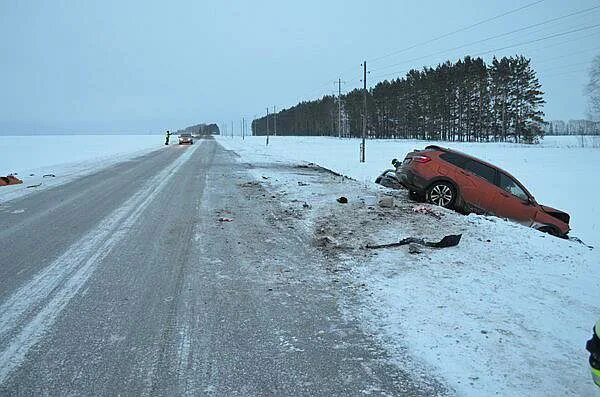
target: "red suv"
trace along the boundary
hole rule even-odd
[[[396,160],[391,162],[396,168],[395,174],[398,180],[409,191],[411,198],[424,200],[433,204],[467,213],[489,214],[507,218],[559,237],[566,237],[570,229],[569,225],[570,217],[567,213],[537,203],[534,198],[519,181],[507,172],[486,162],[460,152],[436,146],[428,146],[423,150],[416,150],[408,154],[402,163]]]

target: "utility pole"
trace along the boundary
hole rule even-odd
[[[245,137],[245,130],[246,126],[245,122],[245,118],[242,118],[242,138],[244,141]]]
[[[367,65],[365,60],[363,66],[363,76],[364,100],[363,121],[362,142],[360,148],[360,162],[365,163],[365,144],[367,125]]]
[[[338,137],[341,138],[341,78],[339,78],[338,81]]]
[[[273,106],[274,124],[274,136],[278,135],[277,134],[277,119],[276,106]]]
[[[269,109],[267,106],[266,111],[267,111],[266,120],[266,146],[268,146],[269,142]]]

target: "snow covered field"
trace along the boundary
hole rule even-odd
[[[409,201],[405,192],[388,190],[370,182],[388,165],[390,160],[427,143],[411,141],[367,141],[367,164],[358,164],[358,141],[329,138],[272,137],[269,148],[264,147],[265,137],[247,139],[219,137],[220,143],[241,155],[240,162],[251,164],[257,178],[286,197],[292,206],[307,202],[312,215],[305,222],[318,239],[324,232],[334,240],[326,249],[326,256],[332,258],[335,278],[346,279],[345,290],[352,291],[346,305],[349,317],[357,318],[367,330],[378,338],[400,367],[426,379],[439,379],[462,396],[592,396],[597,394],[589,372],[585,342],[591,335],[591,328],[600,315],[600,282],[597,251],[571,241],[558,239],[519,225],[496,218],[471,215],[466,217],[438,207],[424,206],[435,214],[418,212],[420,205]],[[598,244],[598,213],[594,203],[576,194],[584,180],[599,171],[599,149],[580,148],[576,138],[552,138],[539,146],[466,144],[452,146],[502,166],[522,180],[542,202],[570,211],[575,219],[575,234],[592,244]],[[403,237],[416,236],[437,242],[444,234],[463,234],[460,246],[441,250],[425,249],[420,254],[410,254],[403,248],[370,251],[359,248],[369,243],[394,242]],[[295,164],[313,162],[360,180],[358,184],[343,181],[323,188],[316,180],[296,181],[297,174],[284,174],[272,163]],[[395,195],[397,207],[388,209],[364,205],[370,195]],[[343,192],[350,204],[338,205],[334,198]]]
[[[90,173],[106,166],[138,156],[163,147],[163,135],[44,135],[42,136],[0,136],[0,177],[13,173],[23,180],[23,184],[4,187],[0,188],[0,199],[5,200],[16,198],[35,191],[64,183],[84,174]],[[55,178],[41,178],[46,174],[55,174]],[[39,184],[43,184],[36,188],[27,188],[27,186]]]
[[[244,141],[239,137],[218,137],[220,142],[241,154],[250,153],[257,159],[275,159],[281,161],[296,161],[301,160],[315,163],[343,174],[365,183],[371,183],[385,169],[392,168],[390,162],[394,158],[403,159],[404,155],[415,148],[423,148],[431,143],[465,152],[497,165],[511,173],[521,181],[536,198],[539,203],[551,206],[568,212],[571,216],[571,235],[581,238],[586,244],[600,247],[600,206],[596,205],[595,199],[589,199],[599,193],[598,188],[589,184],[589,180],[600,174],[600,141],[599,137],[585,137],[584,143],[588,147],[581,147],[581,137],[546,137],[540,145],[428,142],[409,140],[368,140],[366,147],[366,163],[359,164],[359,139],[341,139],[326,137],[270,137],[270,147],[265,147],[265,137],[247,137]],[[589,188],[595,189],[590,195]],[[583,193],[586,188],[587,194]]]

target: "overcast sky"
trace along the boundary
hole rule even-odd
[[[266,106],[288,107],[303,99],[313,99],[336,90],[333,83],[339,77],[348,82],[343,90],[358,87],[363,58],[367,60],[372,81],[400,76],[408,69],[435,65],[448,59],[454,60],[465,55],[483,55],[487,61],[493,56],[522,54],[532,59],[546,94],[545,112],[548,119],[584,118],[586,102],[583,92],[592,58],[600,53],[600,26],[498,51],[489,51],[552,35],[600,24],[600,8],[478,44],[469,43],[600,5],[598,0],[547,0],[494,20],[402,52],[398,51],[529,4],[536,0],[468,1],[281,1],[90,1],[1,0],[0,8],[0,134],[68,132],[158,132],[204,122],[229,122],[264,114]]]

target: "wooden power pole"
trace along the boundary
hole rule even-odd
[[[363,122],[362,136],[362,140],[360,148],[360,162],[365,163],[365,145],[367,125],[367,65],[365,60],[363,66],[363,81],[364,99]]]
[[[267,106],[266,111],[267,111],[266,118],[266,146],[268,146],[269,142],[269,109]]]

